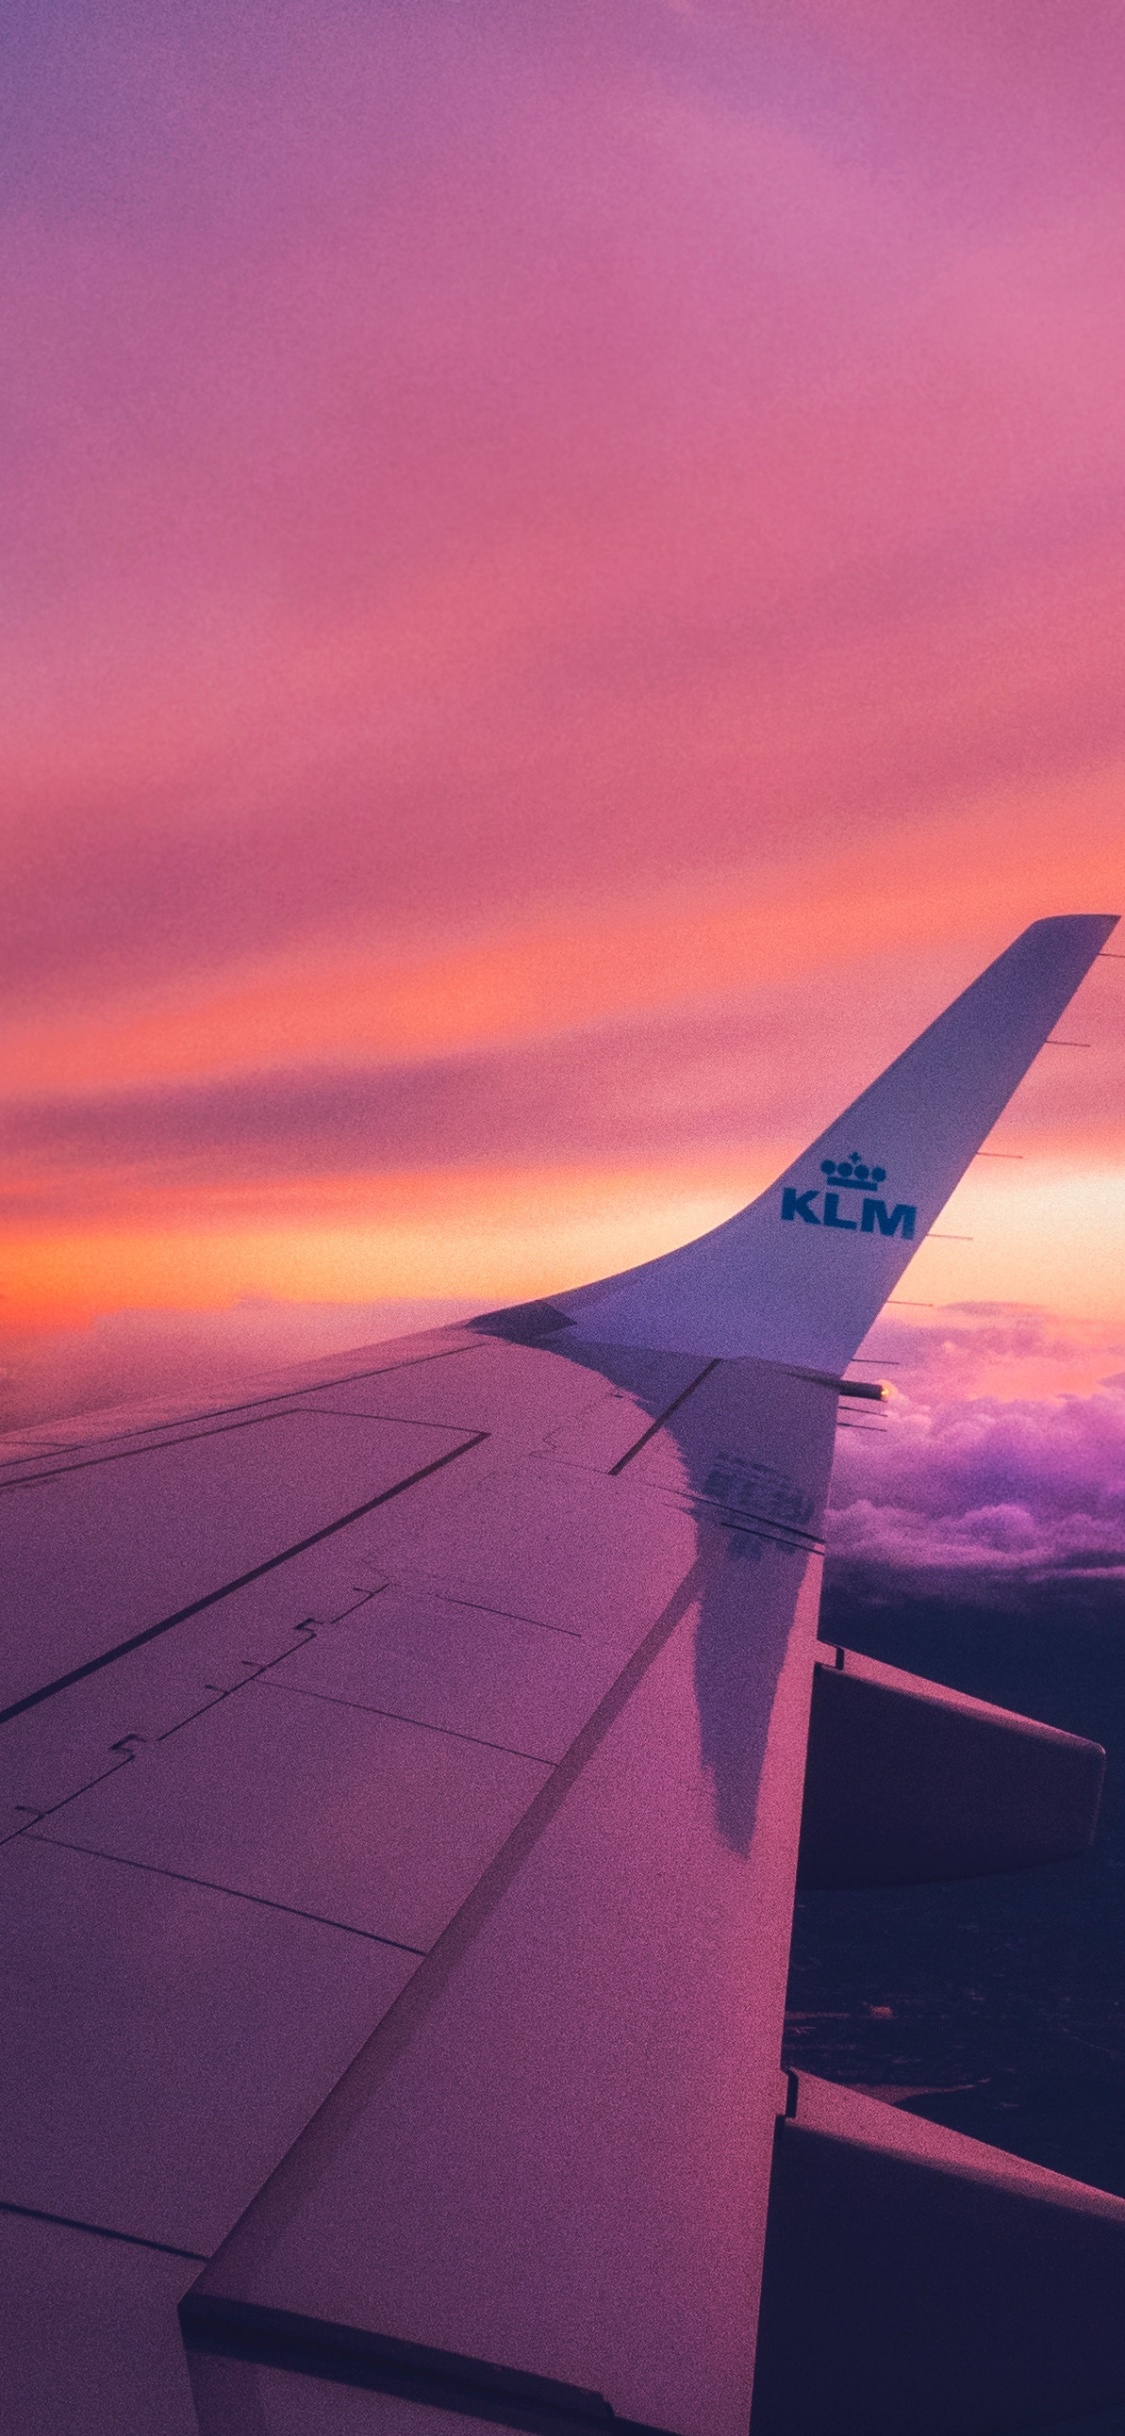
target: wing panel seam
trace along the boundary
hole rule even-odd
[[[609,1477],[617,1477],[662,1428],[664,1424],[694,1393],[703,1382],[719,1365],[720,1356],[707,1363],[689,1383],[656,1417],[640,1437],[609,1469]]]
[[[452,1973],[502,1899],[636,1689],[684,1617],[705,1581],[706,1560],[698,1556],[649,1630],[458,1909],[369,2038],[243,2214],[242,2224],[263,2201],[287,2208],[282,2181],[300,2149],[325,2144],[330,2152],[345,2134],[353,2111],[366,2105],[444,1989]],[[221,2273],[221,2249],[211,2267]],[[238,2239],[237,2224],[227,2239]]]
[[[455,1447],[367,1501],[213,1591],[0,1710],[0,1726],[95,1673],[241,1589],[333,1535],[471,1451],[490,1437],[490,1431],[478,1431]]]
[[[104,2226],[0,2198],[0,2213],[7,2214],[117,2242],[202,2264],[206,2264],[208,2254],[155,2240],[114,2227]]]

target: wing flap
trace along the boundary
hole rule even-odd
[[[920,1882],[999,1872],[1079,1856],[1093,1843],[1105,1768],[1105,1752],[1099,1745],[859,1655],[817,1645],[797,1883],[806,1887],[849,1887]]]
[[[1125,2262],[1125,2201],[851,2091],[794,2073],[787,2117],[778,2125],[752,2436],[898,2436],[906,2427],[922,2436],[991,2436],[992,2431],[1070,2426],[1120,2401],[1125,2387],[1125,2323],[1119,2303]]]

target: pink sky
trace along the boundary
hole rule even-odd
[[[910,0],[569,0],[148,7],[17,0],[6,16],[2,338],[6,868],[0,984],[3,1271],[8,1344],[143,1308],[205,1312],[269,1296],[333,1334],[327,1307],[446,1297],[477,1305],[566,1285],[695,1233],[746,1198],[1027,921],[1046,911],[1117,910],[1125,897],[1125,693],[1121,665],[1125,392],[1125,36],[1114,0],[912,5]],[[904,1291],[919,1301],[1046,1312],[1036,1350],[961,1345],[939,1393],[1086,1394],[1121,1367],[1125,964],[1099,964],[1065,1026],[1089,1050],[1045,1053],[996,1137],[1017,1161],[975,1167],[947,1224],[972,1245],[922,1248]]]

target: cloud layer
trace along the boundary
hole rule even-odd
[[[902,1397],[889,1407],[881,1431],[841,1433],[834,1476],[828,1542],[831,1561],[842,1574],[876,1565],[913,1573],[963,1576],[970,1573],[1035,1580],[1059,1574],[1125,1578],[1125,1394],[1118,1380],[1092,1395],[1002,1402],[994,1398],[956,1399],[922,1405]]]

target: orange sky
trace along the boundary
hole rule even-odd
[[[17,410],[0,469],[6,561],[3,971],[3,1321],[10,1339],[137,1307],[214,1310],[248,1295],[315,1305],[447,1296],[485,1304],[571,1283],[683,1239],[745,1199],[1028,921],[1045,912],[1117,909],[1125,895],[1125,691],[1120,676],[1124,46],[1110,0],[944,9],[856,0],[481,7],[209,6],[177,20],[142,4],[75,17],[17,5],[6,40],[17,109],[3,313]],[[919,1301],[1037,1304],[1081,1322],[1084,1378],[1123,1322],[1125,963],[1098,965],[1065,1028],[1091,1048],[1045,1053],[997,1137],[1017,1159],[974,1167],[947,1222],[972,1244],[923,1247],[910,1273]]]

